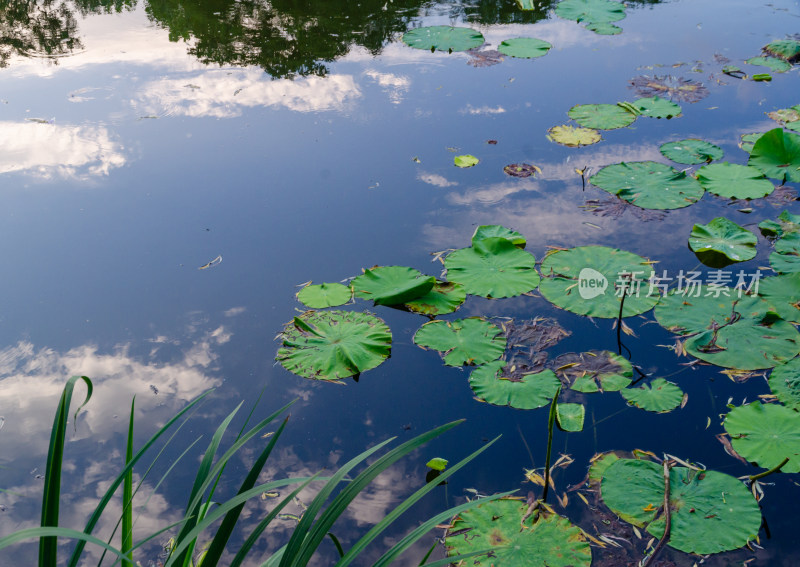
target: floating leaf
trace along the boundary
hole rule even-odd
[[[625,296],[623,316],[628,317],[648,311],[658,302],[659,289],[649,290],[647,283],[653,273],[650,263],[644,258],[633,253],[601,246],[582,246],[549,254],[542,262],[541,269],[543,275],[539,290],[547,300],[562,308],[577,314],[603,318],[618,318],[620,309],[620,302],[624,292]]]
[[[783,319],[793,323],[800,324],[800,273],[792,273],[788,274],[767,277],[760,280],[758,290],[758,295],[764,299],[778,314]]]
[[[724,428],[731,438],[731,443],[735,451],[745,459],[765,469],[770,469],[780,464],[785,457],[790,459],[781,470],[788,473],[800,473],[800,414],[792,409],[774,404],[763,404],[759,402],[754,402],[747,405],[733,408],[727,415],[723,423]]]
[[[785,131],[780,128],[776,128],[763,134],[754,145],[750,153],[748,164],[759,169],[768,177],[786,182],[787,181],[800,182],[800,135]]]
[[[771,253],[769,258],[771,267],[780,274],[796,273],[800,271],[800,233],[791,233],[786,235],[775,243],[775,248],[773,253]]]
[[[480,225],[475,231],[471,240],[473,245],[478,241],[488,238],[503,238],[512,242],[518,248],[525,248],[526,244],[526,239],[521,233],[512,230],[500,225]]]
[[[768,82],[772,80],[772,76],[770,74],[766,73],[756,73],[758,74],[753,74],[751,77],[752,80],[758,82]]]
[[[708,142],[697,139],[685,139],[674,142],[668,142],[660,146],[660,151],[664,156],[673,161],[678,163],[690,165],[706,163],[723,158],[723,150],[717,146]]]
[[[636,115],[620,105],[614,104],[588,104],[573,106],[568,112],[569,116],[584,128],[588,128],[606,130],[618,129],[629,125],[636,119]]]
[[[384,322],[375,316],[366,313],[331,310],[306,312],[289,323],[280,335],[282,346],[278,351],[276,358],[284,368],[302,377],[321,380],[334,380],[358,374],[376,367],[389,356],[391,349],[391,332]]]
[[[433,458],[427,462],[425,466],[434,470],[440,471],[441,472],[445,470],[448,464],[448,460],[441,458]]]
[[[624,19],[626,15],[624,5],[620,2],[608,0],[563,0],[556,5],[555,10],[556,14],[563,19],[571,20],[581,23],[606,23],[618,21]]]
[[[707,225],[695,224],[689,239],[689,247],[698,254],[711,252],[719,254],[735,262],[750,260],[756,256],[757,237],[751,232],[737,224],[723,217],[718,217],[711,220]]]
[[[772,392],[782,404],[796,411],[800,411],[800,358],[795,358],[785,364],[775,367],[772,371],[769,377],[769,385]]]
[[[456,250],[446,257],[445,264],[448,279],[464,285],[467,293],[490,298],[500,298],[516,296],[534,290],[539,282],[539,275],[536,270],[534,256],[516,247],[513,242],[504,238],[486,238],[473,243],[473,247]]]
[[[468,168],[478,164],[480,159],[472,155],[467,154],[465,155],[454,156],[454,163],[457,167],[464,168]]]
[[[648,209],[675,209],[689,206],[703,197],[704,189],[695,179],[664,164],[651,161],[625,162],[606,166],[590,178],[590,182],[608,192],[640,207]]]
[[[774,57],[752,57],[744,62],[753,65],[765,66],[775,72],[782,73],[788,71],[792,68],[791,64],[782,59]]]
[[[751,199],[763,197],[771,193],[776,187],[767,179],[760,170],[753,167],[724,162],[704,166],[697,171],[696,176],[701,185],[710,193],[723,197],[735,199]]]
[[[673,467],[670,471],[670,492],[669,503],[671,524],[670,537],[666,545],[685,552],[705,555],[739,548],[756,539],[761,525],[761,515],[758,504],[746,487],[737,478],[715,471],[699,471],[683,467]],[[643,460],[619,459],[608,467],[604,474],[601,486],[602,499],[610,509],[622,519],[646,530],[654,537],[661,538],[665,530],[665,520],[662,508],[665,486],[662,467],[650,461]]]
[[[434,316],[451,313],[455,311],[462,305],[466,298],[466,292],[463,286],[457,283],[451,282],[443,282],[437,280],[432,289],[424,295],[414,300],[405,303],[405,307],[411,311],[417,313],[430,316]]]
[[[800,105],[796,105],[785,109],[781,109],[768,113],[768,116],[772,119],[782,124],[786,128],[796,131],[800,131]]]
[[[481,46],[484,42],[484,36],[479,32],[469,28],[445,26],[429,26],[414,29],[405,33],[402,38],[403,42],[414,48],[450,52],[466,51]]]
[[[525,163],[520,163],[516,164],[511,164],[504,167],[504,172],[512,177],[525,178],[533,176],[537,173],[541,173],[541,169],[537,166]]]
[[[631,382],[633,374],[631,363],[623,357],[609,351],[591,351],[580,353],[568,353],[558,356],[553,362],[553,366],[560,377],[564,379],[571,389],[585,393],[618,391],[628,386]]]
[[[298,292],[297,299],[310,308],[317,309],[343,305],[351,300],[353,291],[351,287],[338,283],[323,283],[316,285],[308,285]]]
[[[782,238],[788,234],[800,232],[800,215],[794,215],[785,210],[774,220],[763,220],[758,226],[764,236]]]
[[[585,28],[598,34],[599,35],[617,35],[621,34],[623,30],[619,27],[610,23],[603,22],[599,23],[591,22],[585,25]]]
[[[548,405],[560,386],[559,380],[551,370],[544,370],[540,372],[525,374],[516,379],[503,378],[500,374],[504,371],[505,361],[497,360],[478,367],[472,371],[469,380],[470,386],[477,399],[493,405],[508,406],[518,409],[534,409]]]
[[[520,37],[502,41],[498,47],[498,51],[506,55],[517,58],[537,58],[543,56],[552,48],[552,44],[546,41],[534,38],[524,37]]]
[[[601,135],[595,130],[587,128],[580,128],[568,125],[552,126],[548,131],[547,139],[569,147],[576,147],[594,144],[602,140]]]
[[[563,430],[569,432],[577,432],[582,431],[584,423],[585,413],[585,408],[582,404],[574,403],[558,403],[556,406],[556,415],[559,427]]]
[[[696,102],[706,97],[709,93],[707,88],[703,85],[692,80],[671,76],[642,76],[634,78],[630,83],[636,92],[643,97],[659,96],[665,98],[678,102]]]
[[[724,286],[715,288],[699,285],[690,289],[687,285],[680,291],[674,290],[661,299],[654,312],[657,322],[672,332],[683,335],[691,335],[684,341],[684,348],[690,354],[702,360],[720,366],[745,370],[753,370],[773,367],[795,357],[800,351],[800,336],[794,326],[779,317],[767,302],[756,296],[739,295],[739,291]]]
[[[764,134],[762,133],[751,133],[747,134],[741,134],[741,141],[738,146],[749,154],[752,150],[753,146],[758,139]]]
[[[677,385],[662,378],[657,378],[650,383],[638,388],[629,388],[620,390],[622,397],[632,405],[647,411],[661,413],[666,413],[678,407],[681,403],[684,393]]]
[[[774,41],[763,47],[763,49],[766,53],[793,63],[800,61],[800,41],[790,39]]]
[[[682,111],[680,105],[657,96],[640,98],[630,103],[626,103],[632,107],[638,115],[661,119],[659,118],[669,119],[680,116]]]
[[[377,266],[370,269],[366,269],[363,274],[355,278],[352,283],[356,297],[373,301],[377,305],[399,305],[419,298],[430,292],[436,281],[434,277],[424,275],[419,271],[409,267],[395,266]]]
[[[421,347],[436,350],[442,353],[445,364],[450,366],[479,365],[496,360],[502,356],[506,346],[506,340],[499,328],[483,319],[477,317],[450,321],[432,321],[423,325],[414,335],[414,343]]]

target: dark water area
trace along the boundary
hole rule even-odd
[[[602,217],[584,206],[609,194],[581,180],[576,168],[592,173],[611,163],[651,160],[667,163],[658,146],[668,141],[699,137],[724,149],[726,162],[747,164],[739,136],[777,127],[765,113],[800,103],[798,65],[764,83],[723,75],[724,64],[740,66],[748,75],[769,70],[744,63],[770,41],[800,33],[800,5],[795,0],[628,2],[621,35],[601,36],[553,13],[556,2],[540,2],[528,13],[509,1],[204,2],[75,0],[66,2],[0,3],[0,245],[4,266],[0,298],[0,537],[38,524],[50,427],[63,385],[70,375],[89,375],[96,391],[67,434],[61,525],[79,529],[122,463],[131,397],[136,396],[136,440],[141,444],[174,413],[209,388],[216,388],[145,482],[147,495],[185,446],[204,437],[142,507],[136,533],[149,534],[180,518],[203,448],[222,419],[244,400],[234,431],[263,391],[253,418],[262,418],[292,399],[291,420],[261,479],[308,475],[338,465],[392,435],[403,441],[450,420],[467,420],[383,474],[353,504],[334,530],[345,547],[425,482],[426,462],[436,456],[455,462],[501,434],[499,441],[400,520],[396,528],[361,558],[364,566],[422,520],[473,495],[519,489],[522,496],[541,489],[525,480],[524,470],[545,466],[548,408],[524,411],[477,402],[468,384],[469,370],[444,366],[436,352],[421,350],[411,339],[427,318],[359,300],[344,309],[373,312],[388,324],[393,336],[391,358],[343,386],[304,379],[275,364],[278,332],[305,308],[294,297],[304,282],[341,282],[374,265],[409,266],[438,277],[444,267],[431,253],[468,246],[476,226],[496,223],[521,232],[538,262],[552,249],[595,244],[624,249],[658,262],[659,271],[708,270],[686,245],[692,226],[723,215],[758,234],[757,224],[786,210],[800,214],[794,182],[780,196],[736,202],[707,194],[695,205],[644,218],[629,210]],[[762,372],[743,383],[668,348],[677,338],[656,323],[652,311],[625,320],[636,336],[622,335],[631,359],[647,376],[668,378],[689,395],[685,407],[661,415],[632,407],[616,392],[568,395],[587,406],[583,432],[555,432],[553,453],[574,459],[555,473],[556,493],[569,496],[568,506],[556,510],[591,534],[613,533],[572,490],[586,477],[591,457],[601,451],[639,449],[678,457],[738,477],[763,471],[730,457],[717,439],[728,403],[739,405],[771,392]],[[704,84],[710,94],[696,102],[681,102],[682,115],[672,120],[641,118],[625,129],[603,131],[601,143],[572,149],[547,140],[547,129],[570,122],[566,112],[576,104],[614,103],[639,97],[629,82],[641,75],[672,75]],[[794,566],[800,562],[795,530],[800,490],[796,473],[765,478],[759,546],[711,556],[702,565]],[[494,301],[471,295],[457,312],[441,317],[554,318],[571,334],[548,351],[551,359],[566,352],[619,349],[613,320],[585,318],[557,308],[538,293]],[[400,40],[406,30],[427,25],[466,25],[482,32],[491,51],[504,39],[530,35],[553,43],[550,53],[536,60],[506,57],[495,65],[477,55],[414,50]],[[648,536],[632,545],[593,549],[596,565],[629,565],[640,559]],[[259,565],[286,540],[293,524],[283,520],[264,539],[248,565]],[[256,444],[232,464],[219,493],[230,498],[261,445]],[[0,550],[0,565],[33,565],[38,551],[33,543]],[[757,258],[726,269],[751,273],[768,265],[772,245],[759,233]],[[542,174],[522,180],[507,176],[502,167],[519,161],[538,165]],[[416,566],[442,530],[436,530],[397,563]],[[666,548],[662,565],[701,565],[701,558]],[[136,557],[144,567],[157,566],[166,535]],[[244,527],[259,521],[270,503],[256,499],[245,511]],[[118,502],[96,531],[109,534],[122,507]],[[452,162],[461,153],[481,158],[477,166],[460,170]],[[336,550],[326,541],[315,564],[333,564]],[[247,536],[236,532],[231,550]],[[221,263],[198,270],[221,255]],[[431,558],[445,557],[439,545]]]

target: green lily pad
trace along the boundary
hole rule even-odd
[[[772,392],[783,405],[796,411],[800,411],[800,358],[795,358],[785,364],[777,366],[773,369],[769,377],[769,385]]]
[[[598,34],[599,35],[617,35],[621,34],[623,30],[619,27],[613,24],[605,22],[590,22],[585,25],[585,28]]]
[[[442,353],[445,364],[450,366],[479,365],[499,359],[502,355],[506,346],[506,340],[499,328],[483,319],[476,317],[451,321],[432,321],[425,324],[415,333],[413,341],[420,347],[436,350]]]
[[[388,327],[381,319],[366,313],[332,310],[328,311],[311,311],[293,319],[280,335],[282,344],[277,353],[276,360],[289,371],[306,378],[321,380],[335,380],[359,374],[378,366],[391,354],[391,333]]]
[[[479,163],[479,159],[472,155],[467,154],[465,155],[454,156],[454,164],[458,167],[463,168],[467,168],[475,166]]]
[[[757,237],[752,233],[734,222],[722,217],[713,218],[707,225],[694,224],[689,240],[689,247],[698,254],[710,252],[720,254],[736,263],[749,260],[756,256]]]
[[[741,142],[739,143],[739,147],[748,153],[750,153],[755,143],[764,133],[750,133],[748,134],[741,134]]]
[[[310,308],[317,309],[343,305],[351,300],[353,292],[352,288],[339,283],[324,283],[316,285],[309,285],[300,290],[297,295],[298,300]]]
[[[434,316],[446,314],[454,312],[462,305],[466,298],[466,291],[462,285],[452,282],[443,282],[437,280],[432,289],[424,295],[414,300],[405,303],[405,307],[413,312],[429,316]]]
[[[577,432],[582,431],[585,417],[585,408],[582,404],[574,403],[558,403],[556,406],[556,416],[559,427],[566,432]]]
[[[433,51],[458,52],[480,47],[485,41],[483,35],[479,32],[469,28],[445,26],[429,26],[414,29],[405,33],[402,38],[403,42],[414,48]]]
[[[535,257],[529,253],[516,247],[513,242],[504,238],[486,238],[473,243],[472,247],[457,250],[449,254],[445,259],[448,280],[463,284],[467,293],[490,298],[500,298],[516,296],[534,290],[539,283],[540,277],[535,268]]]
[[[487,567],[499,565],[507,567],[589,567],[592,559],[590,547],[581,529],[571,524],[567,519],[557,515],[543,516],[533,523],[534,515],[527,516],[528,504],[522,499],[500,499],[481,504],[462,513],[456,517],[446,535],[445,540],[448,557],[485,549],[492,549],[491,557],[480,555],[468,559],[470,565]]]
[[[517,58],[537,58],[543,56],[552,48],[552,44],[546,41],[534,38],[524,37],[520,37],[502,41],[498,47],[497,50],[506,55]]]
[[[588,128],[606,130],[618,129],[629,125],[636,120],[636,115],[620,105],[614,104],[588,104],[573,106],[568,113],[569,116],[584,128]]]
[[[754,145],[750,153],[748,164],[759,169],[768,177],[782,181],[800,182],[800,135],[785,131],[780,128],[776,128],[763,134]]]
[[[658,378],[638,388],[629,388],[620,390],[622,397],[630,404],[647,411],[659,413],[665,413],[674,409],[680,405],[682,401],[684,393],[677,385],[662,378]]]
[[[568,125],[560,125],[552,127],[548,130],[547,138],[552,141],[570,147],[577,147],[589,145],[599,142],[602,138],[597,130],[586,128],[581,128]]]
[[[770,74],[766,73],[758,73],[754,74],[750,77],[753,81],[760,82],[768,82],[772,80],[772,76]]]
[[[478,241],[488,238],[503,238],[509,240],[517,247],[521,249],[525,248],[526,244],[526,238],[520,233],[499,225],[483,225],[476,228],[471,240],[473,245]]]
[[[651,161],[625,162],[606,166],[589,179],[591,183],[616,196],[639,207],[647,209],[675,209],[689,206],[702,198],[705,189],[695,179],[664,164]]]
[[[501,376],[505,365],[505,361],[497,360],[478,367],[472,371],[469,379],[470,387],[477,399],[493,405],[508,406],[518,409],[534,409],[548,405],[560,386],[560,382],[551,370],[544,370],[540,372],[525,374],[519,378],[509,379]]]
[[[704,163],[708,163],[722,158],[724,154],[722,149],[715,145],[705,141],[697,139],[686,139],[673,142],[668,142],[660,146],[660,151],[664,156],[673,161],[678,163],[690,165]]]
[[[726,287],[714,288],[699,286],[690,290],[688,286],[679,291],[675,290],[661,299],[654,311],[657,322],[672,332],[688,336],[684,344],[685,350],[695,357],[715,365],[743,370],[752,370],[770,368],[794,358],[800,351],[800,336],[794,326],[779,317],[767,302],[756,296],[739,295],[738,290]]]
[[[790,459],[781,470],[787,473],[800,473],[800,413],[787,407],[774,404],[763,404],[759,402],[754,402],[747,405],[733,408],[727,415],[723,423],[724,428],[731,438],[731,443],[735,451],[745,459],[765,469],[770,469],[780,464],[785,457]]]
[[[608,0],[563,0],[556,5],[555,10],[556,14],[563,19],[571,20],[581,23],[608,23],[618,21],[624,19],[626,14],[624,5],[620,2]]]
[[[761,525],[761,514],[758,504],[746,487],[737,478],[715,471],[699,471],[683,467],[674,467],[669,471],[670,485],[669,503],[671,524],[670,535],[667,545],[684,552],[704,555],[737,549],[756,539]],[[646,530],[654,537],[661,538],[665,530],[663,507],[665,485],[662,466],[646,460],[619,459],[606,469],[601,486],[601,495],[607,506],[622,519]]]
[[[427,462],[425,466],[434,470],[442,472],[446,469],[449,461],[445,459],[441,458],[433,458]]]
[[[399,305],[419,298],[430,292],[436,281],[434,277],[424,275],[419,271],[409,267],[397,266],[377,266],[370,269],[365,269],[363,274],[355,278],[352,282],[356,297],[373,301],[377,305]]]
[[[771,220],[762,221],[758,226],[764,236],[781,238],[788,234],[800,232],[800,215],[794,215],[785,210],[780,214],[775,221]]]
[[[793,63],[800,61],[800,41],[787,39],[774,41],[763,47],[763,49],[766,53]]]
[[[796,105],[791,107],[774,111],[768,113],[769,117],[782,125],[786,128],[797,131],[800,130],[800,105]]]
[[[696,177],[705,190],[713,194],[723,197],[735,199],[751,199],[763,197],[773,192],[775,187],[758,168],[724,162],[704,166],[696,172]]]
[[[632,109],[638,115],[661,119],[659,118],[669,119],[680,116],[682,111],[681,106],[675,103],[657,96],[640,98],[630,103],[623,103],[628,107]]]
[[[782,319],[796,324],[800,324],[800,273],[787,274],[767,277],[759,280],[758,295],[764,299],[778,314]]]
[[[770,265],[777,273],[782,274],[795,273],[800,272],[800,233],[789,233],[775,243],[775,247],[769,258]]]
[[[775,72],[780,73],[788,71],[792,68],[792,65],[786,61],[782,59],[774,57],[754,57],[746,60],[745,63],[753,65],[765,66]]]
[[[585,393],[590,393],[604,391],[618,391],[626,387],[631,383],[633,372],[631,363],[625,358],[610,351],[593,351],[578,353],[566,353],[559,356],[553,361],[553,366],[560,377],[568,384],[571,389]]]
[[[541,267],[543,275],[539,290],[546,299],[557,306],[577,314],[603,318],[618,318],[620,309],[620,302],[624,292],[625,296],[623,316],[628,317],[648,311],[658,302],[659,294],[657,290],[650,290],[647,283],[654,271],[645,258],[629,252],[601,246],[582,246],[553,253],[544,258]],[[632,281],[626,274],[634,274]]]

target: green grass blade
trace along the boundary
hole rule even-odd
[[[504,497],[513,494],[516,490],[506,492],[470,501],[461,505],[451,508],[433,517],[422,524],[399,541],[376,562],[373,565],[373,567],[386,567],[402,553],[437,525],[443,521],[447,520],[462,512],[484,503]]]
[[[93,388],[91,380],[84,376],[71,376],[65,385],[56,412],[53,423],[46,467],[41,519],[40,524],[42,528],[58,526],[59,518],[59,506],[61,487],[61,476],[67,424],[74,386],[78,380],[83,380],[87,387],[87,393],[83,402],[76,411],[73,420],[77,418],[77,414],[88,402],[92,396]],[[39,567],[55,567],[57,563],[57,536],[48,536],[40,538],[39,551]]]
[[[438,476],[436,480],[427,483],[394,509],[352,546],[346,555],[337,563],[337,567],[346,567],[377,537],[394,521],[409,508],[444,481],[466,465],[496,442],[501,437],[499,436],[460,461]]]
[[[332,540],[336,548],[340,558],[344,556],[345,555],[342,547],[341,544],[338,539],[332,532],[328,532],[326,535]]]
[[[239,506],[231,510],[225,517],[207,550],[204,561],[208,561],[210,565],[216,565],[220,559],[227,543],[239,519],[244,503]],[[267,460],[279,438],[287,424],[289,418],[287,417],[272,436],[269,443],[256,460],[242,484],[237,494],[241,494],[254,486]]]
[[[122,522],[121,545],[121,551],[132,559],[132,553],[131,548],[133,544],[133,517],[132,513],[133,499],[133,477],[132,468],[128,470],[124,477],[123,486],[123,505]],[[135,401],[135,395],[131,403],[131,409],[129,423],[128,434],[125,458],[125,465],[129,464],[133,457],[133,441]]]
[[[93,536],[80,531],[65,528],[55,527],[39,527],[20,530],[0,539],[0,550],[17,543],[34,538],[41,538],[39,539],[51,538],[55,540],[59,537],[79,540],[85,543],[92,543],[105,549],[115,555],[127,565],[131,567],[135,567],[131,561],[119,550],[113,547],[101,540]]]
[[[92,513],[84,529],[85,534],[91,534],[107,505],[122,482],[125,475],[157,440],[166,431],[187,412],[210,394],[213,390],[209,390],[199,396],[174,416],[151,437],[121,472],[111,484]],[[82,555],[86,541],[80,538],[70,558],[68,565],[70,567],[77,567]]]
[[[323,513],[310,531],[308,537],[303,543],[303,547],[300,553],[293,561],[292,567],[305,567],[333,524],[357,495],[378,475],[407,454],[450,429],[463,422],[463,420],[458,420],[435,428],[416,437],[406,442],[382,456],[360,474],[340,492]]]

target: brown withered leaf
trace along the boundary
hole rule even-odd
[[[474,48],[466,51],[470,58],[466,63],[478,68],[492,66],[498,64],[504,60],[504,57],[502,53],[496,50],[480,50],[480,48]]]
[[[646,97],[657,96],[669,99],[675,102],[697,102],[708,96],[709,91],[703,84],[692,80],[670,75],[660,76],[649,76],[643,75],[630,80],[630,86],[639,96]]]
[[[646,222],[650,221],[661,220],[666,217],[667,212],[662,210],[657,210],[643,209],[617,197],[613,197],[606,199],[589,199],[580,207],[598,216],[620,218],[624,213],[629,212],[639,220]]]

